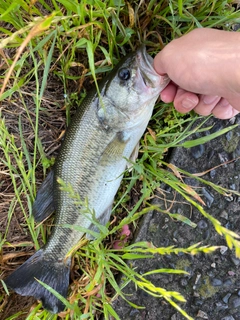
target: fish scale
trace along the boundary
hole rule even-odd
[[[64,304],[54,295],[40,284],[37,279],[47,284],[64,297],[67,298],[71,261],[70,250],[76,246],[84,234],[89,238],[89,230],[96,231],[92,211],[99,223],[106,224],[110,217],[112,204],[120,184],[129,159],[135,160],[138,143],[146,128],[152,113],[154,105],[160,93],[169,82],[169,77],[158,75],[153,67],[153,60],[146,52],[145,47],[140,47],[137,51],[126,56],[99,84],[99,96],[96,89],[91,90],[83,101],[78,111],[74,116],[67,131],[53,170],[49,174],[38,191],[32,210],[36,221],[41,221],[47,218],[54,208],[55,216],[53,229],[46,245],[39,250],[5,280],[7,286],[23,296],[32,296],[42,301],[44,308],[55,314],[65,309]],[[70,196],[68,191],[59,185],[60,178],[66,185],[70,184],[72,190],[81,199],[78,203]],[[87,200],[88,209],[84,204]],[[69,228],[66,224],[74,227]],[[81,232],[80,227],[84,228]]]

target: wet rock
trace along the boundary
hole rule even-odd
[[[224,228],[231,229],[232,228],[232,224],[228,221],[224,226],[226,227]]]
[[[229,195],[231,196],[225,197],[228,202],[230,202],[234,200],[233,196]]]
[[[240,308],[240,297],[237,295],[232,295],[229,299],[229,307],[233,309],[238,308]]]
[[[227,168],[227,166],[226,162],[230,161],[229,160],[229,159],[225,153],[218,153],[219,158],[221,163],[224,163],[223,167],[226,168]]]
[[[227,309],[228,309],[228,305],[224,304],[221,302],[217,302],[216,305],[216,310],[218,313]]]
[[[214,154],[214,150],[212,149],[210,149],[207,154],[207,157],[209,160],[213,158]],[[214,169],[213,168],[213,170],[214,170]]]
[[[197,145],[199,146],[195,146],[191,148],[190,147],[190,152],[192,156],[196,159],[199,159],[204,153],[205,149],[204,145]]]
[[[230,185],[229,188],[233,190],[236,190],[236,184],[234,183]]]
[[[180,280],[180,284],[182,287],[186,287],[188,284],[188,280],[185,278],[181,278]]]
[[[197,228],[204,229],[208,228],[208,223],[204,220],[200,220],[197,225],[199,227]]]
[[[203,300],[198,297],[197,296],[193,302],[194,305],[197,306],[202,306],[204,302]]]
[[[221,286],[223,284],[222,280],[215,278],[213,280],[212,278],[212,282],[211,280],[213,286]]]
[[[207,313],[201,310],[199,310],[197,314],[197,317],[199,317],[203,319],[209,319]]]
[[[134,309],[130,311],[132,312],[129,313],[129,315],[131,319],[135,319],[136,316],[140,315],[140,311],[138,309]]]
[[[221,246],[220,248],[220,252],[223,256],[228,250],[228,247],[226,246]]]
[[[239,259],[234,256],[233,257],[232,255],[231,260],[234,264],[235,266],[239,266],[240,262],[240,259]]]
[[[214,278],[215,274],[215,271],[211,270],[210,269],[207,273],[207,274],[210,278]]]
[[[205,241],[209,239],[211,235],[211,233],[210,229],[206,229],[202,235],[203,240],[205,240]]]
[[[231,296],[231,293],[229,293],[225,295],[222,300],[223,300],[224,303],[228,304],[228,301]]]
[[[227,214],[226,210],[223,210],[220,215],[220,217],[226,219],[224,220],[228,220],[228,212]]]
[[[233,136],[233,132],[231,131],[230,131],[225,135],[228,142],[229,141],[231,140]]]
[[[213,168],[210,172],[210,176],[213,180],[216,174],[216,170],[214,169]]]
[[[206,203],[208,207],[209,208],[210,208],[214,200],[214,196],[205,188],[202,188],[202,193],[206,199]]]
[[[231,316],[226,316],[220,319],[223,320],[235,320],[235,318],[234,317],[230,315]]]
[[[232,285],[232,280],[230,279],[228,279],[224,281],[223,285],[224,287],[228,287]]]
[[[214,133],[221,130],[222,128],[223,130],[223,122],[221,121],[217,121],[211,130],[211,133]]]

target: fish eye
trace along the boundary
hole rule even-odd
[[[118,75],[121,80],[129,80],[131,75],[129,69],[125,68],[121,68],[118,72]]]

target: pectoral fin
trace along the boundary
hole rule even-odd
[[[107,145],[102,154],[100,161],[100,163],[106,165],[110,163],[113,163],[119,160],[120,159],[122,159],[124,152],[124,150],[129,139],[129,137],[125,136],[124,132],[118,132],[115,136],[113,140]]]
[[[32,211],[34,218],[37,222],[41,222],[42,221],[52,214],[54,210],[53,187],[54,174],[53,170],[51,170],[44,181],[40,187],[40,189],[38,190],[36,198],[33,204]]]

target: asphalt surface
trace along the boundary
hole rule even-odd
[[[160,187],[165,190],[166,200],[155,198],[154,203],[165,209],[172,205],[170,212],[184,215],[196,224],[195,228],[179,221],[175,221],[164,214],[152,211],[144,217],[135,236],[134,242],[141,241],[149,241],[159,248],[172,245],[185,248],[198,242],[202,245],[217,245],[221,247],[211,254],[199,254],[195,256],[184,254],[178,255],[158,256],[152,259],[142,259],[131,262],[140,274],[154,269],[167,268],[184,269],[189,275],[155,274],[148,278],[157,286],[170,290],[178,291],[186,298],[186,302],[179,304],[190,316],[197,320],[207,319],[220,320],[240,320],[240,259],[236,258],[234,252],[228,248],[225,239],[217,234],[210,221],[204,217],[201,213],[173,190],[164,184]],[[239,192],[240,162],[240,130],[238,127],[232,131],[204,144],[190,149],[180,148],[174,149],[169,157],[168,162],[191,173],[201,173],[208,171],[201,177],[213,183]],[[154,320],[158,319],[165,320],[175,320],[186,319],[163,299],[155,298],[130,284],[123,290],[131,302],[144,307],[144,309],[136,309],[132,307],[121,298],[114,301],[113,306],[120,318],[126,320]],[[232,193],[227,196],[219,194],[210,187],[191,178],[185,177],[184,181],[198,191],[206,205],[205,210],[220,221],[223,226],[240,234],[240,197]],[[190,138],[194,139],[215,132],[232,124],[240,124],[240,116],[227,120],[210,119],[206,126],[214,125],[207,131]]]

